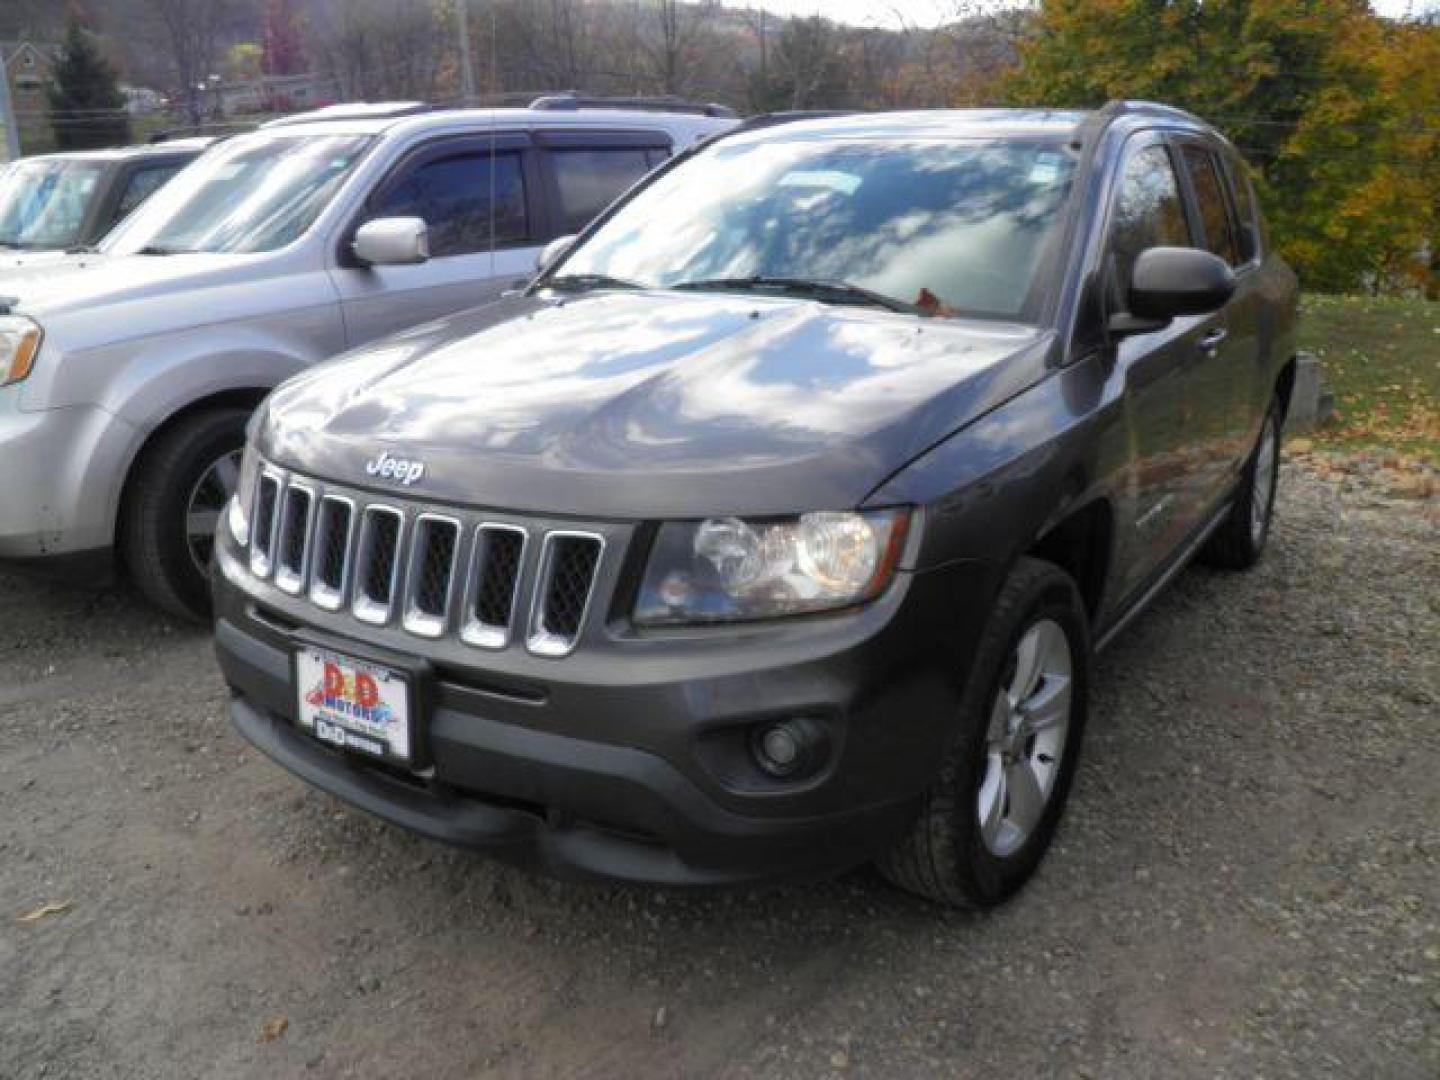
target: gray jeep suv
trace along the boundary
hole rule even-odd
[[[214,560],[216,644],[240,733],[309,782],[422,834],[550,868],[637,881],[689,884],[833,871],[873,858],[899,883],[942,902],[995,904],[1027,879],[1050,841],[1071,784],[1085,724],[1090,660],[1194,555],[1237,569],[1256,562],[1269,536],[1280,432],[1294,373],[1297,281],[1269,245],[1243,163],[1223,137],[1190,115],[1153,105],[1116,105],[1095,113],[969,112],[851,116],[734,132],[678,159],[601,217],[524,294],[370,347],[280,387],[258,414]]]
[[[552,98],[524,109],[433,110],[420,106],[334,108],[287,119],[217,145],[177,176],[104,241],[101,252],[66,264],[0,273],[0,452],[7,464],[0,514],[0,559],[107,566],[115,549],[146,596],[169,611],[199,616],[208,606],[207,568],[216,519],[234,487],[247,417],[270,388],[309,365],[372,339],[482,302],[529,277],[544,242],[575,230],[670,153],[734,124],[711,109],[664,103],[662,109],[582,107],[572,99]]]

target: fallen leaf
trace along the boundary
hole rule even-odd
[[[269,1043],[276,1041],[282,1037],[289,1028],[289,1019],[284,1016],[277,1016],[266,1021],[262,1028],[258,1042]]]
[[[70,910],[72,906],[71,901],[65,901],[47,903],[35,909],[17,917],[17,921],[21,923],[34,923],[53,915],[62,914]]]

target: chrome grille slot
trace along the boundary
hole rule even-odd
[[[335,496],[326,496],[321,502],[316,520],[310,593],[311,600],[319,606],[328,610],[337,610],[342,606],[349,581],[349,556],[355,516],[353,503],[347,499]]]
[[[356,617],[362,621],[378,625],[388,622],[392,611],[400,554],[404,517],[394,508],[375,505],[366,508],[361,519],[360,539],[356,559],[356,582],[352,609]]]
[[[503,648],[508,644],[514,619],[519,582],[527,536],[526,531],[518,527],[486,523],[477,527],[466,594],[466,608],[460,637],[468,643],[486,648]]]
[[[531,617],[527,645],[532,652],[546,656],[564,656],[575,647],[587,613],[603,546],[603,539],[595,534],[571,532],[552,532],[547,535],[542,553]]]
[[[276,571],[275,579],[277,587],[292,594],[298,594],[304,590],[312,520],[313,494],[308,488],[292,482],[283,493],[278,533]]]
[[[256,499],[250,559],[251,572],[261,578],[267,577],[273,567],[273,556],[278,515],[277,511],[280,489],[280,479],[273,474],[261,473]]]
[[[455,566],[460,527],[458,522],[452,519],[423,513],[416,520],[413,532],[407,580],[407,597],[403,620],[404,627],[411,632],[430,637],[438,637],[444,632]]]

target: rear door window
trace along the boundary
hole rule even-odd
[[[1233,158],[1227,163],[1237,222],[1237,243],[1241,263],[1249,263],[1260,255],[1260,229],[1258,212],[1252,184],[1245,165],[1239,159]]]
[[[1186,143],[1182,148],[1182,154],[1193,191],[1204,234],[1204,247],[1233,266],[1242,263],[1232,227],[1223,186],[1217,163],[1211,153],[1199,146]]]
[[[486,251],[493,244],[502,245],[522,242],[531,237],[521,156],[515,152],[461,151],[419,162],[383,191],[371,208],[368,217],[419,217],[427,223],[432,258]]]
[[[558,210],[562,234],[578,233],[600,212],[650,170],[664,152],[642,147],[616,147],[612,148],[557,148],[547,151],[554,173],[559,203]]]

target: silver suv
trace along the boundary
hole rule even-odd
[[[672,153],[736,123],[717,107],[613,108],[550,97],[527,108],[435,111],[418,105],[338,107],[280,121],[222,143],[195,161],[111,234],[84,262],[0,273],[0,456],[8,463],[0,495],[0,559],[108,568],[114,551],[148,599],[175,614],[203,616],[214,526],[235,485],[247,418],[269,389],[306,366],[383,335],[483,302],[529,276],[546,242],[577,231],[622,191]]]

